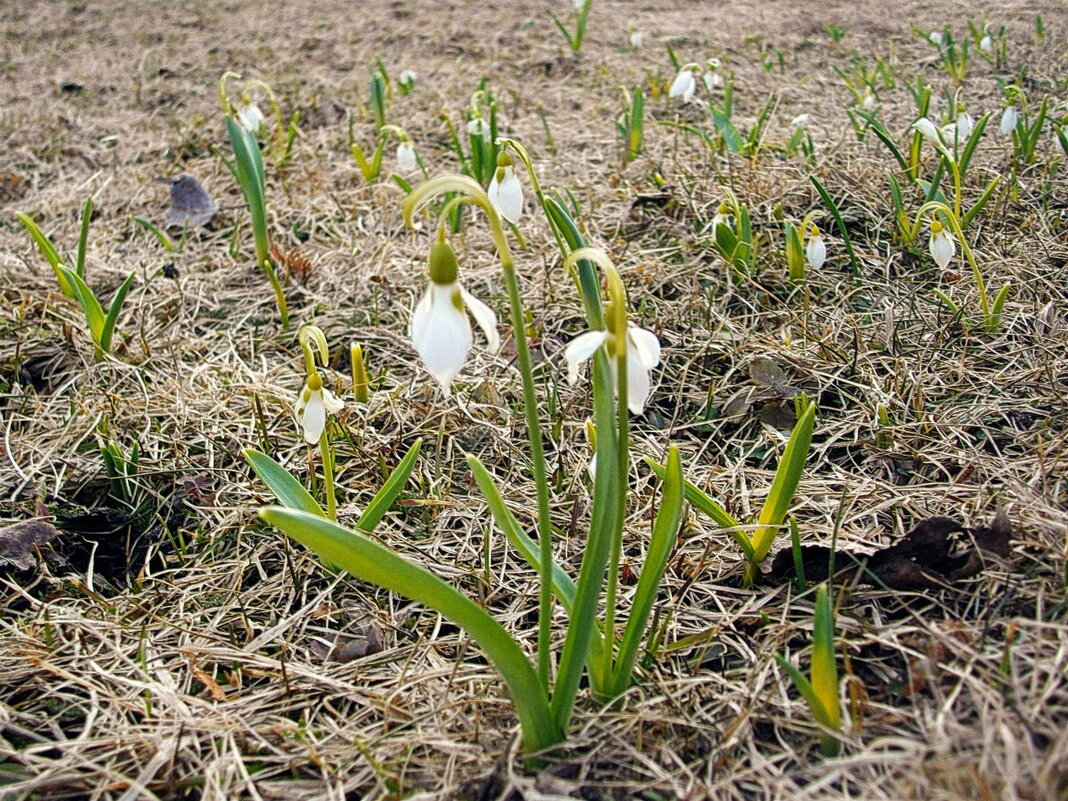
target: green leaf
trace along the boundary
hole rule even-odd
[[[752,561],[759,562],[765,558],[792,502],[794,494],[802,476],[812,438],[816,407],[815,403],[810,402],[795,425],[776,471],[771,488],[758,518],[758,527],[752,538],[753,554]]]
[[[836,203],[818,179],[810,174],[810,180],[835,220],[838,232],[846,248],[855,275],[861,275],[861,266],[854,249],[846,226]]]
[[[133,221],[155,236],[160,245],[168,252],[175,252],[175,247],[166,233],[161,230],[151,222],[141,217],[132,217]]]
[[[101,335],[99,345],[104,352],[110,353],[112,340],[118,316],[126,296],[131,288],[135,274],[131,273],[120,286],[112,300],[101,330]]]
[[[836,731],[840,729],[840,710],[838,702],[838,678],[834,647],[834,616],[826,582],[818,588],[814,615],[813,648],[810,673],[812,689],[820,701],[827,718],[827,726]]]
[[[794,666],[780,655],[776,655],[776,659],[781,668],[787,673],[801,694],[816,721],[827,728],[834,728],[821,700],[806,677]]]
[[[419,438],[413,444],[368,505],[357,521],[355,527],[360,530],[368,533],[372,532],[403,491],[416,462],[423,440]]]
[[[63,266],[58,266],[61,273],[73,288],[85,314],[93,342],[102,348],[101,339],[105,322],[105,315],[101,305],[91,290],[80,276]]]
[[[675,545],[682,517],[684,485],[681,463],[677,447],[672,446],[669,451],[665,479],[645,562],[636,588],[630,613],[623,633],[618,656],[613,672],[611,691],[614,696],[620,694],[629,686],[637,653],[670,556]]]
[[[714,107],[710,107],[709,110],[715,125],[730,152],[735,153],[741,152],[745,147],[745,143],[729,117],[724,111]]]
[[[246,449],[241,452],[256,474],[267,486],[281,504],[288,508],[300,510],[325,518],[325,513],[319,505],[296,478],[270,457],[263,453],[254,449]]]
[[[64,275],[62,271],[63,266],[61,258],[50,240],[29,216],[21,212],[16,212],[16,217],[29,233],[56,276],[60,291],[66,296],[77,300],[78,296],[74,287]]]
[[[87,248],[87,243],[89,230],[93,208],[92,196],[90,195],[85,201],[81,217],[80,230],[76,256],[75,271],[78,275],[84,278],[85,270],[85,260]]]
[[[426,569],[403,558],[359,532],[345,528],[318,515],[279,507],[266,507],[259,512],[265,521],[312,550],[322,559],[347,571],[360,580],[370,582],[422,604],[442,615],[460,627],[479,644],[508,686],[522,730],[525,747],[530,751],[538,751],[563,741],[563,729],[555,724],[548,705],[545,691],[525,655],[512,637],[483,609]]]

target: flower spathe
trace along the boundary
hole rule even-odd
[[[344,408],[344,402],[323,386],[321,377],[314,373],[309,375],[300,393],[295,409],[295,415],[302,428],[305,441],[312,445],[318,443],[325,428],[328,414],[336,414]]]
[[[432,246],[430,261],[431,280],[427,290],[414,309],[408,333],[425,367],[449,394],[452,382],[461,370],[467,358],[472,342],[472,331],[468,316],[470,312],[487,337],[489,350],[495,353],[499,346],[496,315],[489,307],[465,291],[458,282],[455,255],[448,243],[440,242]]]
[[[652,390],[650,373],[660,362],[660,346],[658,338],[650,331],[628,324],[626,337],[627,381],[627,407],[634,415],[641,415]],[[569,343],[564,354],[568,367],[568,381],[573,384],[577,381],[579,365],[593,357],[599,348],[610,342],[613,337],[607,330],[584,332]],[[612,359],[612,371],[615,376],[616,366]]]

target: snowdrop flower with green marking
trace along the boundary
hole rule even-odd
[[[825,262],[827,253],[825,243],[817,226],[812,225],[810,235],[806,244],[805,255],[806,261],[811,269],[820,269]]]
[[[938,31],[933,31],[927,36],[930,42],[936,45],[941,45],[943,41],[943,34]]]
[[[711,229],[714,235],[718,225],[729,225],[734,210],[725,198],[719,205],[716,212],[713,217],[711,225]]]
[[[497,157],[497,168],[487,190],[487,196],[499,215],[513,224],[517,223],[523,211],[523,197],[522,188],[516,174],[511,157],[505,150],[501,150]]]
[[[628,324],[626,338],[627,405],[632,414],[641,415],[652,390],[650,373],[660,362],[660,345],[656,336],[650,331]],[[577,383],[579,364],[592,358],[599,348],[613,341],[613,336],[606,330],[585,332],[571,341],[566,348],[564,354],[568,367],[568,379],[571,384]],[[615,372],[615,361],[611,360],[613,375]]]
[[[861,104],[862,108],[866,111],[870,111],[875,108],[876,102],[876,98],[869,86],[865,91]]]
[[[992,47],[992,39],[989,33],[986,33],[981,39],[979,43],[979,49],[985,53],[990,51]]]
[[[489,307],[465,291],[459,283],[456,255],[450,245],[439,235],[438,241],[432,246],[428,266],[430,282],[426,292],[414,309],[409,329],[409,335],[425,367],[441,385],[447,395],[450,391],[452,382],[465,364],[472,342],[472,331],[468,316],[469,312],[486,335],[490,351],[495,353],[499,346],[496,315]]]
[[[258,134],[266,124],[266,119],[259,107],[248,98],[243,98],[237,108],[237,120],[242,128],[253,134]]]
[[[670,98],[680,98],[683,103],[689,103],[693,98],[696,91],[696,80],[691,64],[680,70],[673,82],[668,93]]]
[[[470,135],[477,136],[481,136],[485,137],[490,135],[490,126],[482,117],[476,117],[468,121],[467,126],[467,130]]]
[[[638,30],[633,25],[628,26],[630,31],[629,36],[629,42],[631,47],[635,49],[641,48],[643,41],[643,35],[642,31]]]
[[[971,116],[963,108],[958,115],[956,123],[956,135],[961,142],[968,139],[974,127],[974,123]]]
[[[315,372],[308,376],[299,396],[295,409],[296,417],[303,430],[304,440],[310,444],[318,444],[325,428],[328,415],[340,412],[344,407],[344,402],[323,386],[321,377]]]
[[[941,223],[936,219],[932,219],[930,225],[929,253],[941,269],[945,269],[955,254],[955,242],[951,234],[945,230]]]
[[[398,168],[404,172],[413,172],[417,170],[418,166],[415,150],[411,143],[407,138],[403,138],[398,145],[396,153],[396,157]]]

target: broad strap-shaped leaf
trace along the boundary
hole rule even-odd
[[[16,217],[26,229],[55,274],[62,294],[73,299],[79,299],[74,287],[62,272],[63,262],[56,249],[49,238],[36,224],[29,216],[21,212],[16,212]]]
[[[100,347],[105,353],[110,353],[112,340],[118,317],[125,299],[132,285],[135,274],[131,273],[120,286],[112,300],[101,331]]]
[[[355,524],[356,528],[367,533],[372,533],[383,517],[403,491],[417,459],[423,439],[419,438],[413,444],[368,505]]]
[[[318,515],[279,507],[266,507],[259,513],[265,521],[312,550],[322,559],[347,571],[357,578],[377,585],[422,604],[442,615],[460,627],[477,642],[500,673],[510,691],[522,729],[525,747],[532,752],[560,743],[563,738],[563,729],[554,723],[546,698],[546,691],[518,644],[486,611],[426,569],[403,558],[359,532],[345,528]]]
[[[70,285],[74,288],[75,294],[84,311],[93,342],[102,348],[101,341],[106,318],[102,307],[90,288],[86,284],[82,278],[72,271],[65,267],[59,266],[59,270]]]
[[[818,587],[814,615],[813,648],[810,671],[812,689],[820,701],[827,718],[829,727],[837,731],[840,727],[840,710],[838,700],[838,678],[834,646],[834,617],[832,605],[826,583]]]
[[[241,452],[256,474],[267,486],[283,506],[307,512],[325,518],[325,512],[299,481],[277,462],[269,456],[255,449],[246,449]]]

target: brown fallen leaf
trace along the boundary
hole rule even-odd
[[[1004,509],[999,509],[990,525],[969,530],[952,518],[937,516],[921,521],[898,542],[868,555],[838,554],[835,565],[835,578],[840,581],[856,580],[862,583],[885,586],[891,589],[910,591],[940,588],[977,574],[992,560],[1007,558],[1010,552],[1011,524]],[[801,555],[806,580],[819,582],[828,579],[830,549],[824,546],[801,546]],[[792,549],[785,549],[778,553],[773,561],[771,576],[778,580],[785,580],[796,575]],[[971,537],[953,536],[968,533]]]
[[[29,520],[15,523],[0,529],[0,557],[12,563],[16,569],[22,571],[29,570],[36,566],[35,551],[60,535],[59,530],[50,523],[40,520]]]

